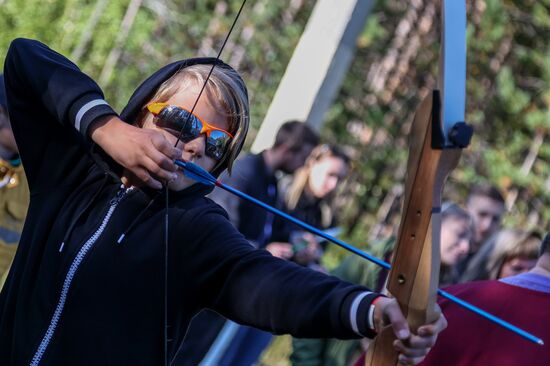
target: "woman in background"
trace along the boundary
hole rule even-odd
[[[535,266],[538,255],[538,250],[541,240],[540,235],[536,232],[517,229],[504,229],[493,236],[480,250],[472,260],[466,271],[461,278],[461,282],[467,282],[483,280],[489,280],[499,279],[519,274],[528,271]]]
[[[489,257],[486,269],[488,275],[488,279],[500,279],[520,274],[531,270],[536,264],[538,257],[541,238],[539,234],[535,232],[516,229],[506,229],[498,233],[495,239],[494,247]]]
[[[337,188],[349,173],[350,167],[350,159],[341,149],[334,145],[324,144],[316,147],[311,153],[304,166],[296,171],[291,182],[281,189],[284,195],[286,209],[289,214],[313,226],[323,230],[329,230],[330,234],[335,236],[338,232],[332,203],[333,196]],[[292,244],[293,254],[292,260],[299,264],[319,269],[319,261],[323,253],[323,247],[316,237],[293,226],[276,220],[275,225],[285,227],[282,229],[278,228],[282,234],[282,241],[287,241]]]

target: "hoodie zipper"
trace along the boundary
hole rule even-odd
[[[93,233],[80,249],[73,260],[65,277],[62,288],[61,293],[48,327],[37,350],[32,359],[29,366],[38,366],[50,343],[56,329],[65,306],[68,293],[75,275],[78,269],[86,255],[100,237],[111,218],[114,211],[123,198],[133,188],[122,188],[117,193],[115,197],[109,202],[109,208],[97,230]]]

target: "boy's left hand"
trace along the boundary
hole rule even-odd
[[[377,300],[374,312],[374,324],[378,333],[386,325],[391,325],[397,339],[394,343],[394,347],[399,353],[399,359],[400,365],[415,365],[419,363],[423,360],[435,343],[438,335],[442,331],[447,327],[447,322],[444,316],[441,314],[437,320],[432,323],[424,325],[418,328],[417,334],[411,333],[405,317],[404,317],[396,300],[394,299],[382,297]]]

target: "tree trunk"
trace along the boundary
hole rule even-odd
[[[128,6],[115,41],[114,46],[108,56],[99,78],[99,84],[105,87],[108,83],[114,69],[122,53],[124,45],[134,21],[138,11],[142,4],[142,0],[132,0]]]

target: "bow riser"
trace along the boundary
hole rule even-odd
[[[413,333],[422,325],[436,320],[439,316],[436,306],[440,259],[440,216],[441,194],[446,177],[457,164],[461,153],[461,149],[449,149],[433,148],[441,143],[441,125],[439,115],[440,98],[439,92],[435,91],[422,102],[411,127],[409,159],[405,188],[403,215],[399,229],[397,243],[394,252],[392,269],[389,275],[387,288],[391,295],[395,297],[407,319]],[[394,335],[392,329],[386,327],[370,346],[365,365],[392,366],[397,365],[397,354],[393,347]]]

